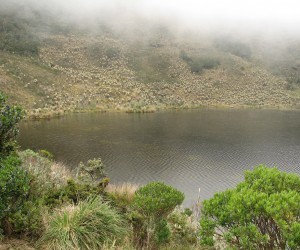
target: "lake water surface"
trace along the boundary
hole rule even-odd
[[[292,111],[246,110],[199,110],[195,111],[166,112],[143,114],[109,113],[75,114],[56,119],[23,122],[20,127],[19,142],[23,148],[40,149],[46,149],[54,154],[56,160],[61,161],[72,167],[76,166],[81,161],[86,161],[92,158],[101,157],[107,168],[108,175],[113,183],[130,182],[142,184],[152,181],[162,181],[172,185],[185,193],[186,197],[185,205],[190,206],[197,199],[199,187],[201,190],[201,199],[212,197],[214,193],[234,186],[243,179],[243,172],[250,169],[259,164],[278,167],[279,169],[300,174],[300,112]]]

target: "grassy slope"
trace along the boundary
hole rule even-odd
[[[17,102],[29,110],[33,116],[38,116],[82,109],[147,110],[168,107],[218,106],[297,107],[300,95],[297,86],[291,90],[286,90],[289,83],[285,80],[287,72],[282,73],[276,68],[277,76],[262,60],[258,61],[255,56],[249,58],[236,49],[240,44],[227,44],[227,48],[217,46],[211,38],[192,35],[187,36],[183,39],[161,29],[151,30],[152,34],[140,30],[132,31],[133,35],[124,36],[102,28],[93,33],[68,27],[69,29],[48,25],[52,27],[45,30],[36,28],[36,32],[34,37],[27,36],[23,38],[30,47],[25,48],[16,47],[0,51],[0,76],[1,90],[10,96],[10,100]],[[38,39],[38,54],[34,54],[31,49],[29,54],[18,52],[30,48],[31,41],[34,47]],[[30,26],[20,27],[12,29],[13,33],[26,34],[22,32]],[[11,41],[17,40],[12,36]]]

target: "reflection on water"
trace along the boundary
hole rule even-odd
[[[200,186],[202,199],[210,197],[216,192],[234,186],[243,179],[243,172],[259,164],[266,164],[290,172],[300,173],[300,113],[291,111],[249,110],[199,110],[197,111],[171,112],[144,114],[101,113],[70,115],[59,119],[25,122],[21,124],[21,130],[19,141],[23,148],[40,149],[47,149],[55,155],[56,160],[64,162],[71,167],[75,166],[81,161],[85,161],[91,158],[101,157],[107,167],[112,182],[131,182],[143,184],[155,180],[163,181],[176,187],[186,194],[185,205],[190,205],[196,200]]]

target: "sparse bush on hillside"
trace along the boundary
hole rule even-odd
[[[14,19],[1,16],[0,19],[0,50],[7,51],[18,54],[23,55],[38,55],[38,42],[36,38],[31,34],[26,25],[23,21],[16,18]]]
[[[46,231],[42,238],[40,239],[39,244],[42,248],[51,250],[72,249],[102,249],[103,244],[112,244],[116,240],[120,241],[127,234],[127,228],[124,219],[110,206],[99,198],[94,197],[85,201],[81,201],[78,205],[69,205],[55,212],[46,219]]]
[[[86,53],[88,59],[92,62],[98,66],[104,67],[108,67],[112,62],[120,58],[121,56],[121,50],[116,46],[112,46],[111,44],[95,43],[94,44],[90,44],[87,48]],[[106,57],[106,60],[103,59]]]
[[[217,48],[224,52],[228,52],[239,57],[247,59],[251,58],[251,54],[252,54],[250,46],[246,44],[232,39],[222,37],[224,38],[215,39],[215,44],[216,48]]]
[[[286,77],[287,85],[287,90],[296,90],[294,89],[300,88],[300,73],[296,73],[292,74],[291,73]]]
[[[220,63],[216,58],[210,57],[201,57],[203,58],[198,57],[200,58],[195,58],[190,65],[191,67],[191,71],[194,73],[200,73],[204,70],[202,69],[212,69],[218,66]]]
[[[109,48],[105,51],[105,55],[109,58],[111,59],[116,58],[118,58],[120,54],[120,53],[119,49],[112,47],[110,48]]]
[[[181,51],[180,54],[180,58],[186,62],[190,67],[192,73],[200,73],[205,69],[211,69],[215,68],[220,65],[220,61],[216,58],[212,56],[203,55],[203,56],[197,55],[199,56],[189,56],[185,51]]]
[[[137,79],[142,82],[147,83],[161,82],[163,81],[173,83],[177,81],[176,77],[170,76],[169,72],[169,68],[172,64],[170,58],[168,54],[163,54],[159,52],[154,48],[145,47],[145,45],[137,44],[135,47],[131,48],[130,54],[126,55],[128,56],[129,65],[135,72]]]
[[[200,235],[202,244],[207,245],[213,245],[220,240],[225,242],[228,247],[236,249],[299,249],[300,245],[300,212],[299,208],[300,200],[300,177],[297,175],[283,173],[273,167],[273,169],[262,166],[258,166],[252,172],[248,170],[245,174],[245,181],[241,183],[234,189],[228,190],[224,192],[215,194],[213,198],[205,201],[203,204]]]

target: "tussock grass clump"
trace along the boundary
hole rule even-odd
[[[92,197],[84,201],[81,202],[77,205],[69,205],[55,212],[47,218],[45,219],[46,229],[45,233],[38,243],[39,247],[43,249],[55,250],[76,249],[102,249],[102,245],[113,244],[116,239],[121,239],[126,235],[127,231],[125,222],[121,216],[110,206],[97,197]]]
[[[130,183],[124,183],[119,185],[109,184],[108,185],[105,190],[108,195],[113,201],[116,205],[119,208],[124,211],[127,211],[134,199],[136,190],[138,189],[138,185]]]

